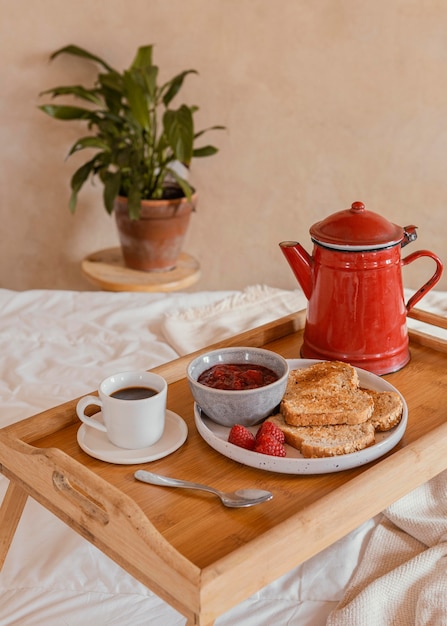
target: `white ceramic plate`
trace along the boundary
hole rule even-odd
[[[366,449],[349,454],[322,458],[304,458],[298,450],[286,444],[287,457],[275,457],[246,450],[228,442],[229,429],[214,422],[205,415],[197,404],[194,405],[195,422],[199,433],[211,447],[226,457],[251,467],[287,474],[320,474],[336,472],[361,466],[379,458],[391,450],[402,438],[406,429],[408,418],[408,410],[406,402],[398,390],[385,380],[372,373],[356,368],[359,376],[360,386],[378,391],[394,391],[400,394],[403,404],[403,413],[402,418],[398,425],[386,432],[376,432],[376,443]],[[318,361],[308,359],[288,360],[290,370],[305,368]],[[256,426],[248,429],[255,433],[258,427]]]
[[[167,410],[165,427],[164,432],[160,440],[151,446],[135,450],[131,450],[120,448],[111,443],[105,433],[84,424],[78,429],[77,440],[81,449],[94,458],[114,464],[136,464],[150,462],[165,457],[179,448],[186,440],[188,431],[187,426],[183,419],[174,412]],[[101,418],[101,411],[95,417]]]

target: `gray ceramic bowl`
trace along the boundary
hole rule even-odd
[[[287,383],[289,368],[286,360],[274,352],[265,349],[249,347],[233,347],[231,348],[219,349],[202,354],[189,363],[187,370],[187,377],[190,389],[195,401],[208,417],[219,424],[229,427],[237,423],[247,426],[255,425],[270,414],[280,402],[284,394]],[[276,381],[259,388],[240,390],[228,390],[216,389],[197,382],[198,377],[206,370],[217,364],[241,364],[243,363],[262,365],[272,370],[280,377]]]

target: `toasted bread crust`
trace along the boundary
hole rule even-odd
[[[329,362],[328,361],[316,363],[307,368],[292,370],[289,374],[288,383],[284,397],[295,396],[297,388],[304,392],[319,392],[327,394],[331,394],[333,390],[338,390],[342,389],[351,390],[357,389],[359,385],[359,381],[357,372],[354,367],[346,363],[338,361]]]
[[[373,399],[367,394],[359,390],[342,392],[344,391],[335,392],[331,395],[322,396],[318,394],[301,394],[296,398],[283,399],[280,410],[289,425],[302,426],[316,426],[349,424],[353,425],[365,422],[372,416],[374,407]]]
[[[403,408],[403,404],[400,395],[393,391],[380,392],[372,390],[363,390],[373,399],[374,409],[372,416],[368,421],[372,423],[376,431],[385,431],[389,430],[398,424],[402,418]]]
[[[374,404],[372,398],[358,388],[359,381],[356,369],[348,364],[336,361],[317,363],[307,368],[290,371],[287,388],[280,406],[280,411],[288,424],[296,426],[351,424],[363,423],[370,418],[373,412]]]
[[[286,443],[298,449],[305,458],[314,458],[329,457],[352,453],[363,449],[375,443],[375,429],[370,422],[353,425],[311,426],[291,426],[285,422],[284,417],[280,414],[267,418],[274,423],[284,432]]]
[[[399,423],[403,412],[403,403],[399,394],[392,391],[381,392],[374,390],[360,388],[357,370],[349,364],[339,362],[321,362],[306,368],[290,371],[286,392],[280,405],[280,413],[268,418],[282,430],[285,436],[286,443],[298,449],[305,458],[328,457],[352,453],[363,449],[375,443],[375,432],[389,430]]]

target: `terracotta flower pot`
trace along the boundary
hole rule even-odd
[[[127,267],[138,270],[147,271],[166,271],[175,268],[189,224],[191,213],[197,204],[197,194],[194,194],[189,202],[186,198],[159,200],[146,200],[141,202],[141,214],[139,220],[131,220],[128,215],[127,206],[127,197],[118,197],[115,201],[114,210],[124,261]]]

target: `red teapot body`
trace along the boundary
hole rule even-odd
[[[379,215],[366,210],[362,202],[354,202],[349,210],[338,212],[311,227],[310,232],[314,247],[312,257],[298,242],[282,241],[280,246],[308,300],[306,321],[301,352],[303,358],[326,360],[341,360],[379,375],[390,373],[403,367],[410,359],[409,344],[406,320],[408,311],[440,280],[444,265],[434,253],[421,249],[401,259],[401,248],[417,238],[415,226],[400,227],[389,222]],[[401,268],[422,257],[430,257],[436,264],[435,272],[427,282],[405,303]]]

